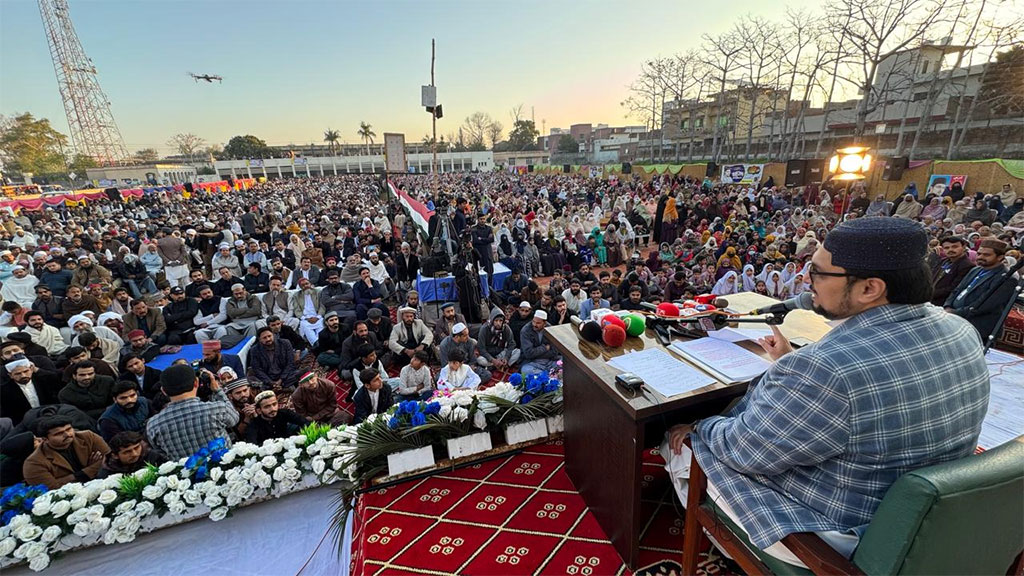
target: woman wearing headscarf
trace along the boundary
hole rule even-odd
[[[599,227],[595,226],[591,231],[591,233],[588,239],[588,245],[592,251],[597,265],[606,266],[608,258],[606,249],[604,245],[604,237]]]
[[[787,298],[797,296],[808,290],[808,286],[804,281],[804,275],[798,271],[785,286],[787,293]]]
[[[677,236],[677,228],[678,212],[675,200],[669,196],[666,196],[667,199],[663,213],[662,218],[661,232],[660,239],[664,241],[673,241]]]
[[[913,196],[908,194],[904,196],[903,200],[896,209],[894,216],[898,218],[903,218],[912,220],[917,218],[920,214],[923,208],[921,204],[916,201]]]
[[[1018,219],[1019,215],[1024,213],[1024,198],[1017,198],[1013,203],[1009,205],[1000,217],[1000,221],[1004,223],[1008,227],[1020,227],[1010,224],[1015,218]]]
[[[622,259],[621,244],[621,238],[614,224],[609,223],[604,234],[604,244],[607,256],[607,264],[611,267],[616,267],[620,264]]]
[[[782,300],[788,297],[788,292],[784,282],[782,281],[781,274],[777,271],[772,271],[765,282],[768,296]]]
[[[817,242],[817,238],[814,231],[806,231],[801,238],[797,240],[796,245],[796,249],[797,253],[803,251],[812,241]]]
[[[736,294],[739,290],[737,286],[738,282],[738,274],[734,271],[730,271],[717,281],[711,291],[711,293],[717,296]]]
[[[865,212],[865,216],[889,216],[889,211],[890,209],[889,204],[886,200],[884,194],[878,194],[870,204]]]
[[[740,278],[742,285],[742,291],[747,292],[751,292],[755,289],[757,281],[755,275],[755,267],[751,264],[746,264],[743,268]]]
[[[932,197],[929,201],[927,206],[925,206],[921,212],[920,216],[922,220],[925,218],[930,218],[935,221],[940,221],[945,217],[947,210],[943,205],[939,197]]]
[[[733,246],[729,246],[725,251],[718,259],[716,265],[717,270],[716,274],[720,277],[730,270],[739,271],[742,267],[742,262],[737,255],[736,250]]]
[[[971,224],[976,221],[980,221],[984,226],[989,226],[993,223],[994,219],[993,211],[988,206],[984,200],[975,200],[972,207],[965,212],[963,219],[963,223]]]
[[[781,280],[785,283],[787,283],[794,278],[797,273],[796,266],[795,262],[787,262],[781,272]]]
[[[963,223],[967,210],[967,202],[963,200],[955,201],[952,208],[947,211],[947,218],[953,221],[955,225],[959,225]],[[949,200],[952,201],[951,197]]]
[[[764,264],[760,273],[756,275],[756,280],[767,282],[769,274],[773,273],[775,268],[773,263],[769,262],[769,263]]]

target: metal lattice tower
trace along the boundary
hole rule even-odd
[[[72,141],[77,153],[93,157],[102,166],[129,162],[129,156],[112,114],[109,101],[99,85],[97,71],[91,60],[87,57],[71,21],[67,0],[38,0],[40,10],[71,134]]]

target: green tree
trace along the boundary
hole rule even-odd
[[[236,136],[230,139],[224,148],[223,152],[226,157],[239,159],[258,158],[269,155],[270,151],[266,142],[252,135],[247,135],[243,136]]]
[[[329,149],[332,156],[334,155],[337,143],[340,139],[340,132],[329,128],[324,133],[324,141],[328,143]]]
[[[153,148],[146,148],[136,151],[134,154],[134,159],[141,163],[152,163],[157,161],[160,157],[158,151]]]
[[[68,171],[75,173],[78,178],[86,178],[86,170],[90,168],[94,168],[98,167],[98,164],[93,157],[81,154],[76,154],[72,160],[68,167]]]
[[[517,120],[513,128],[509,134],[508,143],[511,150],[515,151],[534,150],[538,149],[537,139],[539,138],[539,132],[532,120]]]
[[[358,132],[359,137],[363,140],[366,147],[366,155],[370,156],[370,150],[369,146],[373,143],[374,139],[377,135],[372,129],[372,125],[365,122],[360,122],[360,128]]]
[[[67,143],[67,137],[53,128],[48,119],[35,119],[31,113],[24,113],[0,122],[0,153],[3,157],[8,171],[17,173],[52,174],[66,172],[65,157],[63,151]]]
[[[575,154],[579,152],[579,145],[576,139],[572,136],[568,134],[563,134],[558,141],[557,148],[558,152]]]

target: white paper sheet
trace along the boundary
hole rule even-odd
[[[650,348],[613,358],[608,364],[624,372],[631,372],[644,380],[645,385],[668,397],[685,393],[715,383],[713,378],[672,356],[659,348]]]
[[[770,362],[755,354],[733,343],[711,338],[703,338],[690,341],[675,340],[671,346],[686,358],[706,369],[725,382],[730,383],[748,381],[760,375],[770,367]]]
[[[728,342],[738,342],[746,340],[756,340],[771,335],[773,331],[769,328],[767,329],[755,328],[740,328],[724,327],[723,329],[708,332],[709,337]]]
[[[994,349],[987,352],[986,361],[990,375],[990,397],[988,409],[977,445],[987,450],[1014,439],[1024,433],[1024,358]]]

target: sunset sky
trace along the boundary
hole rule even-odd
[[[408,141],[420,141],[430,130],[429,116],[419,107],[420,85],[429,83],[430,39],[437,38],[437,93],[446,113],[438,128],[440,134],[454,133],[465,116],[484,110],[510,128],[510,109],[519,103],[548,129],[583,122],[633,125],[620,105],[643,60],[699,46],[701,33],[721,33],[745,13],[777,18],[782,11],[778,3],[743,0],[724,2],[499,1],[447,2],[154,1],[70,0],[71,14],[82,45],[100,72],[100,78],[129,151],[152,147],[169,154],[168,137],[179,132],[191,132],[222,146],[232,135],[252,133],[275,145],[321,142],[324,129],[338,129],[346,143],[357,143],[359,121],[370,122],[376,133],[405,132]],[[68,130],[36,0],[0,0],[0,114],[27,112],[50,119],[61,132]],[[223,75],[223,84],[194,83],[187,72]],[[810,0],[789,0],[788,5],[818,9]]]

